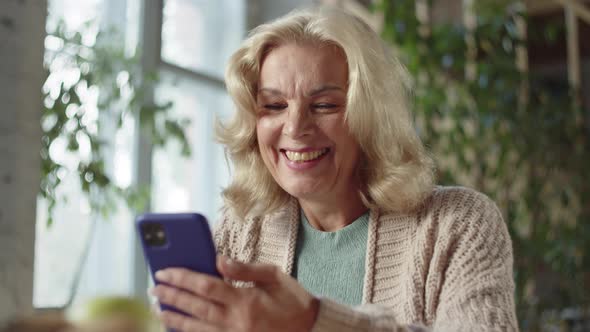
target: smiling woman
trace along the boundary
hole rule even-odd
[[[295,12],[255,29],[230,59],[225,84],[238,109],[232,121],[218,127],[218,137],[226,147],[235,171],[231,184],[224,190],[225,208],[215,236],[219,257],[217,266],[224,280],[180,269],[161,270],[156,277],[167,285],[158,285],[153,292],[161,302],[181,309],[187,316],[165,311],[159,316],[167,326],[184,331],[428,331],[518,331],[514,310],[511,242],[502,217],[494,203],[485,196],[470,189],[433,187],[433,164],[414,129],[407,98],[410,84],[405,71],[378,36],[360,19],[335,9],[322,8]]]
[[[345,123],[348,70],[345,56],[339,48],[310,44],[287,43],[273,48],[262,61],[257,99],[256,128],[258,149],[266,167],[278,185],[291,196],[296,197],[304,210],[315,202],[321,202],[327,209],[331,204],[333,209],[352,216],[361,216],[366,209],[359,196],[360,184],[355,175],[355,171],[360,155],[360,149],[356,140]],[[324,229],[320,223],[306,214],[314,227]],[[337,224],[326,227],[337,228]]]
[[[255,211],[266,214],[285,204],[292,196],[273,179],[259,150],[257,128],[261,125],[260,109],[273,110],[282,107],[289,109],[288,114],[293,114],[293,106],[300,107],[297,103],[315,101],[313,114],[336,113],[347,120],[340,125],[353,136],[355,143],[347,148],[360,147],[361,156],[355,162],[355,179],[360,181],[358,191],[365,206],[407,211],[414,209],[432,191],[433,165],[414,129],[411,119],[407,97],[410,91],[410,79],[405,69],[373,30],[361,20],[335,10],[324,10],[312,21],[301,12],[259,27],[252,32],[251,36],[233,56],[226,71],[226,85],[237,106],[238,111],[234,121],[217,129],[220,141],[227,146],[236,170],[232,184],[223,192],[227,202],[241,214]],[[315,115],[312,117],[326,119],[334,116]],[[265,79],[273,86],[263,85]],[[302,117],[307,112],[298,112]]]

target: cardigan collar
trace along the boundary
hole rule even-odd
[[[263,262],[270,263],[281,267],[282,271],[287,274],[291,275],[293,271],[300,216],[300,205],[296,199],[292,198],[284,208],[266,217],[263,222],[263,231],[259,240],[262,248],[270,246],[275,247],[279,246],[279,255],[262,252],[259,255],[259,260]],[[363,298],[362,303],[370,303],[373,293],[375,258],[379,213],[378,209],[370,209],[367,242],[365,265],[365,273],[363,285]]]

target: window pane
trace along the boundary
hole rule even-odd
[[[80,267],[85,249],[89,245],[88,254],[83,266],[81,278],[74,301],[82,301],[101,294],[114,294],[127,295],[131,293],[133,283],[131,279],[133,246],[133,216],[122,202],[116,213],[105,220],[91,213],[90,205],[80,187],[77,171],[77,166],[80,160],[79,156],[68,151],[64,141],[52,144],[51,153],[53,158],[70,170],[60,175],[62,182],[56,191],[57,204],[53,212],[53,224],[47,227],[47,202],[39,198],[37,206],[37,219],[35,249],[35,262],[33,303],[35,307],[62,307],[70,298],[76,272]],[[133,161],[134,120],[130,118],[124,121],[122,129],[118,130],[114,124],[101,117],[101,131],[108,140],[110,147],[105,154],[107,172],[110,168],[113,182],[119,186],[125,187],[131,184]],[[97,26],[105,8],[111,0],[50,0],[49,5],[50,10],[47,25],[48,32],[53,30],[59,20],[64,20],[69,31],[84,31],[82,24],[93,19]],[[82,104],[88,117],[93,119],[99,116],[96,106],[98,92],[81,95]],[[63,68],[51,67],[56,79],[47,83],[50,90],[52,84],[59,84],[68,77],[69,71]]]
[[[155,149],[153,159],[153,183],[152,206],[154,211],[161,212],[179,212],[194,211],[204,214],[211,222],[215,222],[221,203],[220,193],[222,187],[226,185],[229,177],[222,147],[214,142],[214,116],[226,118],[232,113],[232,106],[229,98],[224,91],[219,88],[195,81],[174,79],[172,75],[163,75],[165,83],[159,86],[156,93],[159,100],[174,102],[173,113],[180,117],[190,119],[190,124],[185,131],[193,152],[190,158],[181,157],[178,144],[170,144],[163,149]]]
[[[61,307],[66,303],[71,295],[75,274],[79,268],[86,246],[90,245],[87,258],[84,263],[79,286],[74,301],[83,301],[93,296],[105,294],[131,295],[133,282],[131,278],[132,273],[133,227],[133,216],[124,204],[120,204],[116,212],[106,220],[91,213],[88,201],[81,191],[77,174],[73,171],[66,175],[56,194],[58,198],[67,197],[67,201],[59,200],[53,212],[54,222],[49,228],[46,224],[47,216],[47,204],[42,199],[38,200],[35,252],[34,307]],[[110,160],[118,168],[112,179],[119,186],[129,185],[131,181],[132,153],[132,143],[134,131],[133,121],[126,121],[121,129],[117,131],[114,140],[114,148]],[[66,159],[73,160],[64,152],[58,152]],[[93,222],[97,223],[92,227]]]
[[[74,30],[80,29],[83,24],[89,21],[96,20],[100,15],[103,8],[103,0],[49,0],[48,5],[47,30],[53,30],[59,21],[63,20],[69,29]]]
[[[37,219],[35,249],[34,299],[33,300],[35,307],[56,307],[64,305],[70,294],[73,271],[77,268],[82,250],[87,239],[89,230],[90,210],[88,202],[81,194],[76,173],[63,174],[62,182],[55,194],[59,197],[67,196],[68,201],[59,200],[54,211],[54,224],[50,227],[46,227],[47,213],[47,203],[40,199],[37,205]],[[74,31],[79,30],[84,22],[97,19],[100,15],[103,5],[102,0],[51,0],[48,4],[49,12],[47,23],[47,31],[53,31],[60,20],[64,21],[68,29]],[[78,160],[66,152],[65,146],[57,146],[53,151],[57,159],[64,165],[70,165],[73,169]],[[63,72],[60,78],[67,74]]]
[[[228,58],[242,39],[245,29],[245,21],[244,0],[165,0],[162,31],[162,60],[194,71],[203,72],[215,76],[221,77]]]
[[[78,266],[83,248],[88,238],[90,215],[90,210],[87,200],[81,198],[79,191],[71,189],[79,186],[77,179],[73,176],[68,176],[61,184],[62,190],[57,190],[57,195],[62,196],[66,193],[69,199],[68,204],[57,204],[54,210],[54,222],[50,227],[46,226],[47,214],[47,205],[45,201],[37,200],[37,223],[36,228],[35,251],[34,292],[33,301],[35,307],[61,307],[66,303],[70,295],[70,291],[73,281],[73,275]]]

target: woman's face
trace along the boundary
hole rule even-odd
[[[299,199],[329,198],[336,199],[358,189],[355,177],[355,168],[360,156],[360,148],[348,129],[345,118],[348,72],[348,66],[343,52],[334,46],[323,46],[286,44],[272,49],[262,62],[257,95],[257,137],[260,152],[266,166],[276,181],[286,192]]]

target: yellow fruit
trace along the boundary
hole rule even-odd
[[[84,330],[95,331],[131,331],[135,332],[154,331],[157,323],[148,306],[139,300],[127,297],[109,296],[95,298],[83,303],[74,305],[68,310],[67,315],[68,320],[79,327],[84,327]]]

